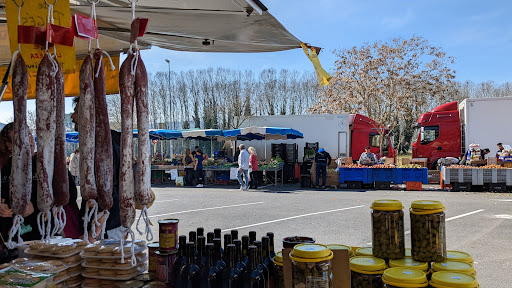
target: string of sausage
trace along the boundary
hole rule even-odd
[[[135,201],[143,207],[138,221],[137,222],[137,231],[143,236],[143,232],[138,228],[139,222],[143,217],[145,224],[145,228],[146,238],[149,242],[153,240],[153,234],[152,234],[146,205],[150,202],[151,198],[150,189],[151,165],[150,167],[151,157],[150,152],[149,123],[148,92],[148,80],[146,68],[140,56],[139,52],[137,66],[135,73],[135,96],[137,116],[138,142],[137,173],[136,178]]]
[[[69,192],[69,187],[68,172],[66,164],[65,135],[65,102],[64,79],[63,73],[60,64],[55,79],[55,86],[56,91],[55,95],[56,99],[56,107],[55,111],[56,115],[55,148],[55,158],[53,179],[52,183],[53,189],[54,201],[53,214],[55,226],[52,232],[52,236],[63,231],[66,224],[66,215],[63,206],[67,205],[70,197]]]
[[[56,104],[55,77],[58,67],[55,66],[50,54],[46,52],[38,68],[36,83],[36,132],[38,144],[37,147],[37,205],[40,211],[38,218],[38,226],[42,236],[42,240],[50,238],[51,218],[51,209],[54,201],[52,184],[54,171],[55,147],[56,113],[55,115]],[[48,223],[45,229],[45,222]]]
[[[30,202],[32,187],[32,154],[30,148],[31,146],[29,141],[28,128],[26,120],[26,113],[28,82],[28,73],[25,61],[19,53],[14,64],[12,79],[13,102],[14,108],[14,132],[12,154],[12,167],[10,179],[10,205],[12,210],[15,215],[12,227],[10,231],[7,245],[11,250],[16,246],[12,239],[18,233],[18,244],[22,243],[21,234],[21,225],[24,221],[23,217],[26,212]]]
[[[119,74],[119,83],[121,102],[121,157],[119,183],[119,195],[121,224],[125,229],[121,239],[121,251],[124,252],[123,244],[125,236],[129,234],[133,236],[133,232],[131,228],[136,216],[134,196],[135,192],[134,182],[133,161],[133,114],[135,90],[135,76],[131,74],[131,63],[135,56],[130,52],[121,66]],[[124,262],[124,254],[121,261]]]
[[[108,210],[113,206],[113,155],[111,135],[106,98],[105,73],[105,68],[102,59],[103,50],[97,49],[94,56],[95,62],[94,72],[96,73],[94,80],[95,104],[95,132],[95,172],[99,207],[104,210],[104,216],[103,229],[109,216]],[[101,236],[103,237],[103,232]]]
[[[95,98],[93,78],[93,67],[92,56],[88,55],[85,59],[81,67],[79,76],[80,82],[80,96],[78,104],[79,118],[78,125],[80,153],[79,163],[80,171],[80,190],[82,198],[87,201],[84,219],[84,240],[88,242],[88,225],[89,221],[93,220],[92,227],[92,236],[95,237],[95,225],[100,223],[96,223],[97,215],[97,206],[96,199],[98,195],[94,172],[95,142]]]

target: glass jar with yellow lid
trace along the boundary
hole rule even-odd
[[[479,286],[478,282],[474,276],[456,272],[447,272],[436,272],[432,274],[432,278],[429,283],[432,288],[478,288]]]
[[[345,245],[337,244],[328,244],[326,245],[331,251],[338,250],[348,250],[349,256],[351,258],[355,256],[355,254],[351,247]]]
[[[331,260],[333,257],[333,253],[327,246],[319,244],[299,244],[294,247],[290,254],[290,258],[292,261],[293,287],[332,287],[332,277]]]
[[[398,259],[390,260],[389,263],[389,267],[392,268],[404,268],[413,269],[421,271],[425,273],[427,277],[427,280],[429,280],[430,274],[430,263],[424,262],[420,262],[416,261],[410,257],[406,257],[402,259]]]
[[[471,255],[465,252],[459,251],[447,250],[446,260],[453,261],[463,262],[469,264],[473,265],[473,260]]]
[[[372,247],[361,247],[357,249],[356,248],[355,256],[373,256],[373,251]]]
[[[446,241],[444,205],[439,201],[425,200],[419,200],[412,202],[410,211],[411,225],[411,253],[414,260],[422,262],[441,262],[445,260],[446,256]]]
[[[395,200],[382,199],[384,200],[375,200],[372,204],[371,208],[372,228],[372,244],[373,256],[384,259],[400,259],[405,257],[404,215],[402,202]]]
[[[462,262],[454,261],[446,261],[442,262],[436,262],[432,264],[432,271],[435,272],[447,271],[452,272],[456,272],[466,274],[473,276],[476,276],[476,272],[473,266],[470,264]]]
[[[379,258],[368,256],[357,256],[350,259],[351,279],[351,288],[381,288],[383,285],[382,279],[382,275],[385,270],[387,266],[384,260]]]
[[[283,264],[282,251],[278,251],[272,260],[274,267],[273,272],[274,270],[274,275],[272,275],[273,279],[272,283],[275,284],[275,288],[284,288],[284,275]]]
[[[425,273],[421,271],[416,269],[402,268],[394,267],[396,268],[390,268],[385,270],[382,277],[383,284],[383,288],[418,288],[427,287],[428,283],[427,278]]]

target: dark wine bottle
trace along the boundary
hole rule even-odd
[[[180,275],[182,288],[195,288],[200,286],[200,271],[199,267],[195,263],[195,256],[194,258],[195,250],[195,246],[193,242],[188,242],[186,245],[187,249],[186,254],[186,264],[182,267]]]
[[[253,244],[256,240],[256,231],[250,231],[249,234],[249,244],[252,245],[253,245]]]
[[[237,268],[236,269],[235,256],[235,250],[236,248],[234,244],[228,244],[225,249],[228,260],[226,268],[224,271],[223,275],[222,288],[238,288],[239,276],[239,272]]]
[[[189,238],[188,242],[191,242],[195,244],[193,245],[197,245],[197,232],[195,231],[190,231],[189,234]]]
[[[260,241],[255,241],[253,245],[257,247],[257,257],[258,269],[262,275],[264,283],[266,283],[268,278],[269,274],[267,267],[263,264],[262,253],[262,242]]]
[[[242,260],[245,265],[248,266],[248,260],[249,262],[248,256],[249,240],[249,236],[245,235],[243,236],[242,237]]]
[[[257,246],[248,246],[248,258],[249,258],[247,270],[242,276],[242,283],[241,288],[259,288],[264,287],[263,279],[261,274],[257,268]]]
[[[221,239],[221,230],[220,228],[216,228],[214,229],[214,233],[215,237],[213,238],[217,238]]]
[[[263,236],[262,239],[262,264],[266,267],[267,271],[268,271],[265,280],[266,278],[266,287],[269,288],[274,287],[273,284],[274,269],[273,263],[270,257],[270,238],[267,236]]]
[[[207,235],[207,243],[213,243],[213,240],[215,237],[213,232],[208,232]]]
[[[239,239],[233,240],[233,242],[235,246],[235,260],[237,267],[237,268],[240,272],[240,276],[241,275],[246,271],[247,267],[246,263],[243,261],[242,256],[242,241]]]
[[[232,244],[232,238],[231,234],[224,234],[224,250],[223,259],[226,263],[228,262],[227,255],[227,246],[230,244]]]
[[[215,238],[214,237],[213,242],[215,249],[215,258],[214,260],[216,264],[217,274],[218,272],[219,277],[217,277],[217,282],[219,286],[218,286],[219,288],[222,284],[222,276],[226,268],[226,264],[223,260],[222,255],[221,238]]]
[[[239,233],[238,230],[231,230],[232,241],[233,240],[237,240],[238,238]]]
[[[172,271],[173,280],[176,288],[181,287],[183,287],[183,282],[181,278],[180,279],[180,274],[182,269],[185,265],[186,259],[185,254],[186,256],[186,236],[184,235],[180,235],[178,239],[178,254],[173,264]]]
[[[206,263],[205,250],[206,240],[204,236],[198,236],[197,239],[197,254],[196,263],[201,269],[205,264]]]
[[[218,273],[217,272],[215,260],[215,248],[213,243],[207,243],[206,246],[206,261],[205,265],[201,269],[201,273],[200,288],[214,288],[218,287],[217,284]]]
[[[269,238],[269,246],[270,254],[269,254],[271,259],[274,259],[275,255],[276,255],[275,250],[274,237],[274,233],[272,232],[268,232],[267,235]]]
[[[202,227],[198,227],[196,230],[198,238],[200,236],[204,236],[204,228]]]

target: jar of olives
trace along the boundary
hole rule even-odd
[[[384,271],[382,278],[384,288],[414,288],[427,287],[428,283],[426,275],[424,272],[415,269],[403,268],[389,268]]]
[[[422,262],[441,262],[445,260],[446,256],[446,245],[445,218],[444,207],[442,203],[438,201],[423,200],[420,200],[412,202],[410,211],[411,225],[411,242],[412,248],[411,253],[414,260]]]
[[[274,270],[274,276],[273,274],[274,281],[271,282],[276,284],[275,288],[284,288],[284,275],[283,264],[282,251],[278,251],[272,260],[274,267],[273,272]]]
[[[430,273],[430,267],[429,263],[425,262],[420,262],[416,261],[410,257],[405,257],[407,258],[390,260],[389,263],[389,267],[392,268],[402,268],[413,269],[421,271],[425,273],[427,277],[427,279],[429,279]]]
[[[293,276],[292,287],[332,287],[332,277],[331,260],[333,257],[333,253],[327,246],[319,244],[299,244],[294,247],[290,254],[290,258],[292,261],[292,272]]]
[[[395,200],[375,200],[372,204],[372,246],[373,256],[384,259],[400,259],[405,257],[404,215],[402,202]]]
[[[357,256],[350,259],[351,277],[351,288],[381,288],[383,285],[382,279],[382,275],[387,266],[384,260],[382,259],[369,256]]]
[[[325,245],[332,251],[337,250],[348,250],[349,254],[350,259],[351,258],[355,256],[355,254],[351,247],[345,245],[335,244],[327,244],[329,245]]]
[[[476,272],[474,268],[471,264],[455,261],[445,261],[443,262],[436,262],[432,264],[432,271],[435,272],[447,271],[452,272],[456,272],[465,274],[473,276],[476,276]]]
[[[474,276],[469,275],[461,273],[453,272],[437,272],[432,274],[432,278],[429,283],[431,287],[436,288],[478,288],[479,286],[478,282]]]

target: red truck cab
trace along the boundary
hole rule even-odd
[[[351,149],[351,155],[354,160],[358,160],[363,152],[365,152],[365,147],[370,146],[371,152],[381,157],[394,158],[396,157],[396,152],[393,148],[391,137],[388,137],[384,142],[382,154],[380,149],[381,133],[384,128],[381,124],[361,114],[352,114],[350,115]],[[388,130],[386,130],[387,135]]]
[[[415,132],[412,141],[412,152],[413,158],[428,158],[429,167],[434,168],[437,164],[438,159],[446,157],[461,157],[461,129],[460,120],[457,102],[451,102],[439,106],[428,112],[421,115],[418,120],[415,126]]]

